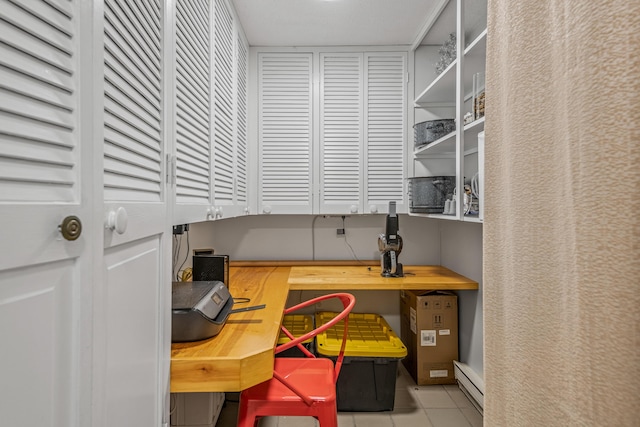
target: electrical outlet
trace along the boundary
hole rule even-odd
[[[337,231],[337,236],[340,236],[345,235],[345,229],[343,228],[338,228]]]
[[[184,232],[188,232],[189,230],[189,224],[179,224],[181,225],[177,225],[173,226],[173,234],[176,235],[182,235]]]

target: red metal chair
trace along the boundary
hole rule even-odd
[[[283,314],[289,314],[295,311],[328,299],[340,299],[344,310],[327,323],[295,339],[283,325],[280,329],[292,340],[275,348],[276,354],[296,346],[307,356],[298,358],[275,358],[273,378],[241,392],[238,419],[238,427],[256,427],[260,418],[264,416],[311,416],[317,418],[321,427],[337,427],[336,382],[342,365],[348,330],[348,315],[355,305],[355,297],[347,293],[337,293],[317,297],[285,310]],[[342,345],[335,363],[329,358],[315,358],[301,343],[336,325],[340,320],[344,320]]]

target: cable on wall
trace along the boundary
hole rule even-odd
[[[182,235],[178,235],[174,234],[173,237],[173,249],[172,270],[172,276],[177,273],[176,269],[179,259],[179,251],[180,253]]]
[[[350,244],[347,239],[345,220],[346,217],[344,215],[340,218],[342,218],[342,227],[344,231],[344,241],[350,250],[352,254],[354,259],[363,265],[367,265],[358,258],[353,248]]]
[[[312,260],[316,261],[315,260],[315,225],[317,218],[318,220],[319,215],[315,215],[312,221],[311,230],[311,242],[312,256]]]
[[[186,234],[187,240],[187,248],[184,260],[180,266],[177,270],[176,275],[176,281],[180,281],[180,272],[182,268],[186,262],[188,258],[190,250],[189,233],[187,229],[184,233]]]

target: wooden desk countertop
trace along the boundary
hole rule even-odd
[[[404,277],[381,277],[379,265],[373,266],[291,266],[288,282],[291,290],[433,290],[471,290],[478,289],[478,283],[448,269],[440,266],[403,266]]]
[[[279,335],[279,329],[289,290],[383,290],[420,289],[471,290],[478,289],[478,283],[443,267],[435,266],[404,266],[405,278],[384,278],[380,276],[378,263],[370,261],[355,266],[353,262],[271,261],[264,262],[238,261],[231,263],[229,282],[230,293],[236,298],[251,298],[249,305],[267,304],[266,309],[232,314],[218,335],[207,340],[190,343],[173,343],[171,349],[171,392],[199,392],[240,391],[271,378],[274,360],[273,350]]]
[[[287,283],[289,267],[271,267],[231,268],[229,276],[229,286],[232,296],[236,298],[251,298],[250,303],[235,306],[267,304],[265,309],[231,314],[219,334],[209,339],[196,342],[171,344],[170,392],[204,392],[239,391],[272,378],[274,358],[274,348],[279,335],[280,327],[289,289]]]

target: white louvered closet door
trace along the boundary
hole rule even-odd
[[[236,97],[237,101],[236,106],[236,124],[235,128],[236,132],[235,193],[235,203],[240,214],[249,214],[248,185],[248,130],[247,126],[248,104],[248,60],[249,46],[241,31],[237,31],[236,53]]]
[[[214,117],[213,130],[214,200],[217,218],[229,216],[234,204],[234,160],[235,156],[234,137],[234,114],[235,108],[234,73],[234,17],[231,9],[225,0],[215,0],[214,25],[213,29],[214,39],[213,64],[213,105]]]
[[[1,0],[0,5],[0,223],[0,295],[0,424],[4,426],[90,426],[91,386],[92,256],[101,224],[96,224],[93,212],[93,152],[91,98],[91,4],[74,1]],[[65,218],[70,220],[64,228],[73,232],[81,222],[82,229],[76,240],[66,240],[58,229]],[[74,215],[78,222],[70,221]]]
[[[175,156],[176,162],[175,203],[173,215],[173,224],[183,224],[205,220],[213,203],[213,195],[211,177],[213,172],[211,142],[211,71],[210,67],[211,53],[211,5],[209,0],[176,0],[176,37],[175,92],[176,101],[175,116]]]
[[[162,0],[125,1],[121,0],[105,0],[104,5],[104,190],[106,227],[104,241],[104,275],[106,282],[103,296],[97,303],[103,316],[96,321],[97,382],[104,385],[104,413],[100,422],[105,426],[135,425],[160,426],[164,397],[168,390],[168,374],[170,346],[170,330],[169,325],[171,284],[170,280],[171,238],[168,214],[165,168],[167,124],[172,119],[167,108],[171,85],[166,77],[169,68],[163,66],[163,57],[173,57],[174,46],[163,47],[166,37],[172,41],[170,17],[176,16],[173,11],[165,12]]]
[[[389,201],[397,201],[397,212],[406,212],[405,177],[406,107],[407,78],[405,53],[381,53],[365,53],[365,158],[366,162],[365,179],[365,205],[368,210],[387,214]]]
[[[320,53],[320,214],[349,214],[362,212],[364,183],[363,134],[363,55],[358,53],[330,54]]]
[[[258,56],[259,126],[258,142],[259,146],[259,213],[309,214],[313,212],[312,183],[313,172],[312,157],[312,54],[303,53],[287,54],[277,54],[263,53]]]

